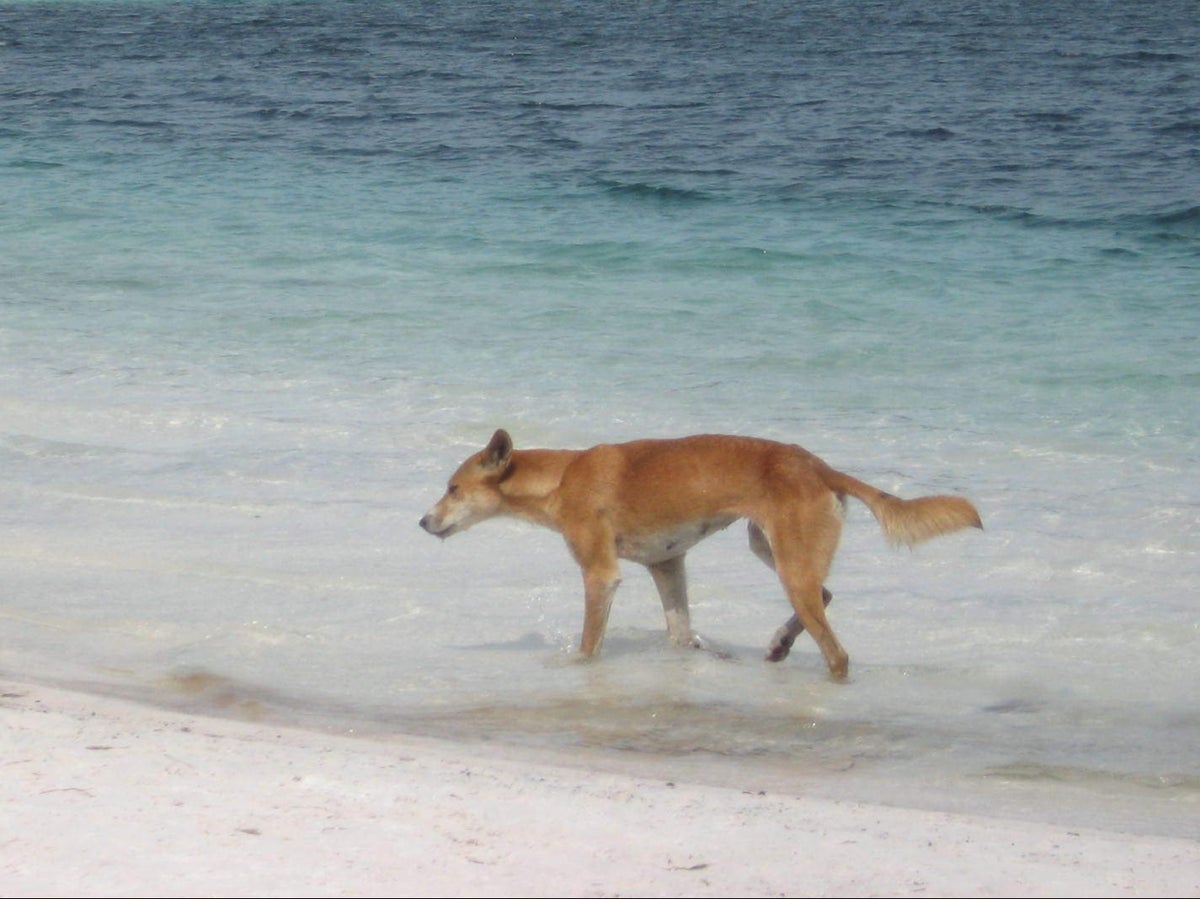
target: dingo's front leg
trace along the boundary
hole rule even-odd
[[[614,540],[605,528],[596,529],[590,528],[567,537],[568,544],[582,571],[585,591],[585,610],[580,652],[585,657],[591,657],[599,651],[604,637],[613,596],[621,581]]]
[[[599,651],[603,641],[613,596],[620,583],[620,578],[614,566],[613,570],[603,569],[585,572],[584,578],[585,588],[585,615],[580,647],[581,654],[585,657],[591,657]]]

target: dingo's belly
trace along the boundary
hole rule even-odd
[[[727,527],[737,520],[738,516],[727,515],[704,520],[686,523],[664,531],[649,533],[620,533],[616,539],[616,550],[620,558],[646,565],[655,564],[681,556],[704,538]]]

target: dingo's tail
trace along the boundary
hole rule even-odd
[[[970,502],[962,497],[941,495],[922,497],[906,500],[887,493],[834,469],[829,468],[824,479],[827,485],[837,493],[851,495],[867,505],[881,526],[886,538],[891,544],[913,546],[928,539],[968,527],[982,528],[982,523],[978,512]]]

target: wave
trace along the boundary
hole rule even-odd
[[[160,129],[172,127],[172,123],[163,120],[147,119],[116,118],[112,119],[93,118],[88,120],[88,125],[122,128],[145,129]]]
[[[1189,120],[1162,126],[1154,129],[1154,133],[1164,136],[1196,137],[1200,137],[1200,120]]]
[[[1171,225],[1195,225],[1200,224],[1200,204],[1182,209],[1151,216],[1150,220],[1156,224]]]
[[[909,137],[928,140],[941,141],[954,139],[958,135],[953,131],[943,127],[932,127],[928,128],[918,128],[906,129],[888,132],[887,137]]]
[[[1139,50],[1117,54],[1109,58],[1122,65],[1139,65],[1149,63],[1155,64],[1160,63],[1173,63],[1190,61],[1189,57],[1183,53]]]
[[[1001,206],[975,206],[971,210],[983,215],[1012,222],[1020,226],[1036,229],[1069,230],[1093,230],[1112,235],[1123,242],[1139,245],[1171,243],[1186,251],[1192,246],[1200,252],[1200,206],[1191,206],[1179,209],[1157,212],[1141,212],[1068,218]],[[1102,252],[1106,255],[1117,255],[1123,252],[1135,256],[1139,253],[1128,246],[1106,248]]]
[[[1001,204],[980,204],[914,200],[896,201],[880,200],[884,207],[910,207],[915,210],[924,209],[939,209],[1004,221],[1032,228],[1082,229],[1091,228],[1113,229],[1129,232],[1143,231],[1148,235],[1168,228],[1176,237],[1200,225],[1200,204],[1159,211],[1107,214],[1071,217],[1046,214],[1024,207]],[[961,221],[958,215],[946,220],[947,225]]]
[[[706,191],[690,188],[682,188],[639,181],[627,182],[614,179],[596,179],[596,184],[612,195],[624,196],[636,199],[661,203],[686,203],[705,202],[714,198]]]
[[[1018,119],[1040,132],[1048,131],[1052,133],[1069,132],[1080,127],[1084,120],[1082,115],[1073,111],[1031,110],[1017,115]]]
[[[64,164],[56,162],[26,158],[19,158],[6,163],[4,167],[16,169],[30,169],[34,170],[62,168]],[[1,132],[0,136],[4,136]]]
[[[527,100],[518,104],[519,108],[527,109],[542,110],[554,112],[574,112],[615,109],[621,109],[619,105],[602,101],[584,102],[560,102],[545,100]]]

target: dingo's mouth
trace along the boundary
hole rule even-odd
[[[427,515],[419,521],[419,526],[427,532],[441,539],[445,539],[455,533],[458,529],[454,524],[439,526],[439,523],[434,521],[431,516]]]

